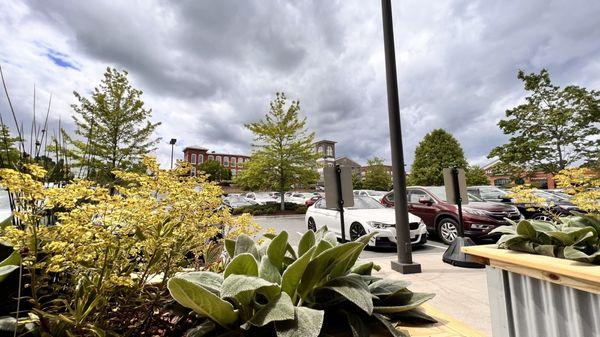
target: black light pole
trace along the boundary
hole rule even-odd
[[[342,243],[346,242],[345,235],[344,209],[344,202],[342,194],[341,171],[341,166],[336,164],[335,167],[337,187],[338,201],[338,209],[340,213],[340,221],[341,229]]]
[[[171,146],[172,147],[171,156],[170,168],[173,169],[173,158],[174,146],[177,140],[174,138],[172,138],[169,143]]]
[[[404,274],[421,272],[421,265],[412,261],[412,249],[410,239],[406,187],[406,179],[403,154],[400,113],[396,69],[391,0],[382,0],[382,8],[383,28],[385,55],[388,109],[392,165],[396,228],[398,261],[392,261],[391,265],[392,269]]]

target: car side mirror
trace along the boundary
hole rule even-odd
[[[419,203],[427,205],[430,205],[434,202],[430,199],[432,198],[426,197],[422,197],[420,198],[419,199]]]

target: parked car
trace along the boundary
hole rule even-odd
[[[428,230],[437,234],[444,243],[451,244],[458,235],[458,213],[457,206],[447,202],[444,186],[434,186],[430,187],[407,187],[408,208],[409,212],[421,218],[426,225]],[[514,221],[518,221],[523,218],[516,206],[495,202],[487,202],[473,194],[469,194],[469,202],[463,206],[464,235],[473,238],[479,238],[488,236],[489,232],[497,227],[509,224],[507,218]],[[393,192],[389,192],[382,200],[382,204],[394,206]]]
[[[377,201],[378,202],[380,202],[383,197],[388,193],[387,191],[367,190],[353,190],[354,196],[363,196],[370,197]]]
[[[309,193],[293,192],[290,197],[286,199],[286,202],[303,205],[305,204],[307,200],[311,199],[314,195],[313,193]]]
[[[396,239],[395,216],[394,210],[385,207],[369,197],[354,197],[354,207],[344,208],[345,230],[345,237],[351,240],[355,240],[365,234],[376,231],[379,233],[367,244],[370,246],[396,246]],[[340,211],[326,208],[324,199],[320,199],[313,205],[309,207],[306,213],[305,220],[308,229],[315,231],[321,227],[326,226],[341,239]],[[412,245],[417,245],[424,244],[427,240],[427,230],[424,223],[419,217],[409,214],[410,237]]]
[[[244,197],[237,195],[227,195],[229,196],[223,198],[223,204],[231,208],[238,208],[248,206],[256,205],[257,203],[256,201],[244,198]]]
[[[260,204],[278,203],[280,202],[279,197],[279,193],[277,192],[249,192],[243,195],[246,200],[250,200]]]
[[[305,201],[305,206],[308,207],[312,206],[316,201],[322,198],[322,196],[318,195],[316,195]]]
[[[545,200],[543,204],[539,205],[527,203],[517,203],[510,197],[510,192],[498,188],[494,186],[472,186],[468,188],[468,192],[473,194],[487,201],[500,202],[516,206],[525,218],[546,221],[551,220],[548,211],[555,215],[562,216],[572,215],[575,212],[584,212],[572,203],[569,198],[544,190],[533,189],[534,195]]]

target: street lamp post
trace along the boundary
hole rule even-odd
[[[173,137],[170,141],[171,149],[171,157],[170,168],[173,169],[173,158],[174,150],[174,146],[177,140],[174,138]]]
[[[421,265],[412,261],[412,249],[410,239],[406,187],[406,180],[401,131],[401,124],[396,69],[391,0],[382,0],[382,11],[385,57],[389,123],[393,180],[395,206],[395,216],[397,243],[397,251],[398,261],[392,261],[391,265],[392,269],[404,274],[421,272]]]

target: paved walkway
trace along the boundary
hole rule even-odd
[[[451,266],[443,262],[439,253],[415,255],[414,261],[420,263],[422,267],[422,273],[405,275],[396,272],[391,269],[392,258],[386,257],[367,259],[361,260],[374,261],[382,267],[378,275],[411,281],[410,290],[418,292],[431,292],[437,295],[429,302],[433,307],[470,327],[485,336],[492,336],[491,325],[491,317],[486,282],[485,269],[470,269]]]

